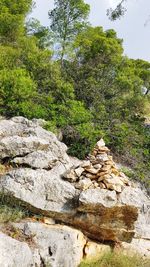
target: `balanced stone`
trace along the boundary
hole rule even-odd
[[[96,143],[96,147],[98,147],[98,149],[105,146],[105,143],[103,139],[101,139]]]

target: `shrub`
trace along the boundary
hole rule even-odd
[[[26,217],[27,215],[25,211],[18,207],[10,207],[6,205],[0,205],[0,223],[16,222],[17,222]]]

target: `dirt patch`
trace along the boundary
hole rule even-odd
[[[4,225],[1,230],[3,233],[21,242],[23,242],[27,243],[30,247],[35,247],[33,248],[37,247],[37,246],[34,240],[34,235],[31,234],[30,236],[25,234],[23,230],[18,228],[11,224],[6,224],[8,225]]]

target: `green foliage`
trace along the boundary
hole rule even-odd
[[[32,1],[33,0],[20,0],[19,2],[16,0],[1,0],[0,3],[0,11],[1,9],[0,16],[0,26],[1,24],[0,31],[0,42],[6,43],[9,42],[15,42],[19,36],[23,34],[24,28],[24,22],[25,16],[29,11],[31,7]]]
[[[56,122],[54,121],[47,121],[44,126],[44,129],[48,131],[50,131],[56,134],[57,136],[58,132],[58,128],[56,126]]]
[[[2,10],[7,8],[11,14],[21,14],[26,15],[29,11],[31,7],[32,3],[32,1],[30,0],[20,0],[18,3],[18,0],[1,0],[0,5],[0,9]]]
[[[147,259],[143,260],[140,256],[136,255],[126,255],[122,253],[124,252],[116,253],[107,253],[98,259],[93,260],[89,261],[84,261],[78,266],[81,267],[148,267],[150,263],[150,260]]]
[[[103,134],[100,130],[101,129],[96,129],[93,124],[94,123],[89,122],[88,123],[84,123],[73,126],[70,126],[70,125],[63,128],[63,140],[69,147],[69,151],[68,151],[70,154],[79,158],[82,159],[90,153],[93,148],[95,144],[100,138]]]
[[[36,96],[36,86],[28,74],[25,70],[21,69],[7,70],[5,69],[0,71],[0,93],[1,97],[0,104],[0,110],[1,114],[9,117],[12,116],[21,114],[26,116],[26,112],[23,112],[28,109],[26,106],[28,103],[28,108],[32,100],[32,106],[35,102],[33,101]]]
[[[133,170],[125,166],[124,166],[120,168],[120,171],[124,173],[127,177],[132,178],[134,178],[134,174]]]
[[[21,65],[21,62],[19,58],[20,56],[20,49],[16,49],[16,48],[9,46],[4,45],[6,46],[4,46],[0,45],[0,70],[3,70],[8,68],[11,69],[18,67],[22,66]]]

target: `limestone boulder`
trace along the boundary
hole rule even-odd
[[[45,140],[34,136],[28,137],[13,136],[9,137],[5,137],[0,140],[0,154],[2,159],[4,158],[8,158],[8,157],[12,158],[18,155],[22,156],[34,152],[32,151],[43,150],[47,150],[49,145],[49,143]]]
[[[130,201],[130,204],[138,209],[138,217],[136,222],[135,223],[135,238],[140,239],[150,240],[150,199],[145,190],[140,187],[140,185],[136,184],[135,187],[131,188],[132,187],[126,187],[120,195],[120,197],[119,201],[121,204],[122,205],[127,205]]]
[[[49,171],[43,170],[34,170],[26,168],[14,170],[1,177],[0,182],[0,192],[8,196],[12,201],[24,206],[33,212],[51,217],[64,223],[69,224],[81,230],[88,236],[99,241],[103,240],[122,241],[130,241],[134,235],[134,223],[137,219],[137,208],[129,202],[125,205],[118,202],[117,196],[116,192],[98,188],[96,189],[88,189],[84,191],[81,191],[77,189],[70,183],[61,179],[61,175],[65,170],[64,164],[59,164]]]
[[[78,215],[76,219],[76,225],[80,225],[80,228],[86,233],[93,239],[105,240],[122,241],[130,242],[134,235],[134,222],[137,220],[138,214],[137,208],[129,203],[125,205],[120,205],[117,198],[116,192],[98,188],[96,189],[89,189],[81,193],[79,199]]]
[[[39,223],[25,222],[27,223],[14,224],[16,229],[17,228],[22,231],[26,237],[30,238],[32,235],[32,242],[36,245],[31,248],[34,258],[34,266],[38,266],[38,267],[42,266],[61,267],[77,267],[80,263],[83,257],[84,249],[86,242],[84,235],[79,231],[66,226],[58,225],[46,225]],[[44,265],[39,265],[39,260],[42,264]],[[20,267],[18,264],[14,267]]]
[[[33,259],[31,250],[27,244],[23,242],[21,242],[10,237],[3,233],[0,233],[0,266],[5,267],[29,267],[33,266]]]
[[[4,194],[9,196],[10,198],[20,202],[27,207],[35,212],[44,214],[51,213],[64,213],[69,210],[72,210],[72,207],[76,204],[72,201],[76,198],[76,191],[74,187],[68,182],[66,182],[59,177],[65,172],[65,168],[63,164],[59,163],[59,164],[49,171],[43,170],[34,170],[26,168],[22,168],[13,170],[0,178],[0,191]]]
[[[50,168],[55,165],[55,163],[59,161],[66,165],[71,167],[72,165],[71,161],[68,156],[66,152],[67,150],[67,146],[59,141],[56,136],[52,133],[47,131],[41,127],[46,123],[42,120],[38,120],[34,119],[32,121],[22,117],[15,117],[9,120],[0,120],[0,161],[6,158],[13,163],[20,165],[27,165],[33,168],[46,168],[44,169]]]

